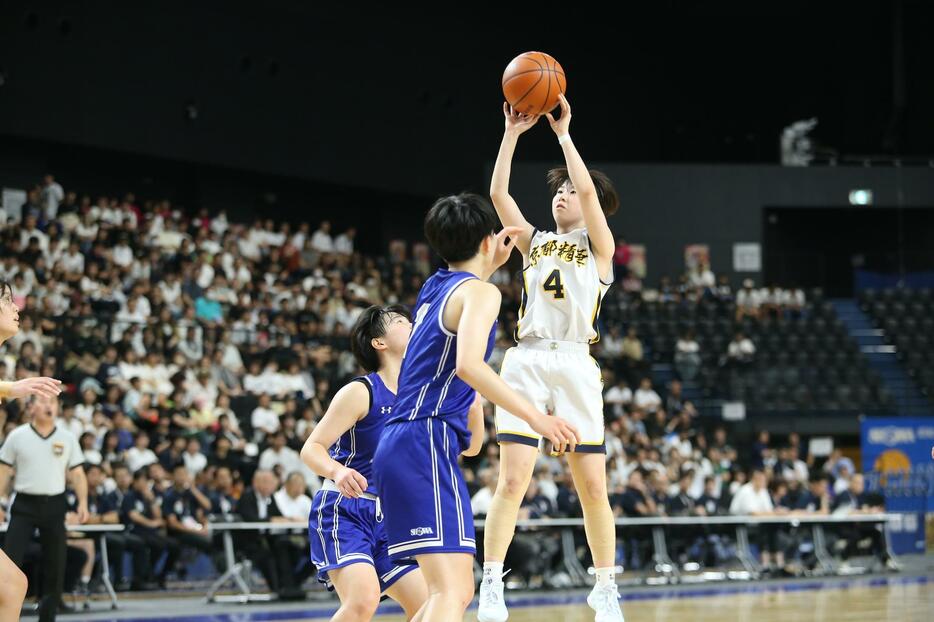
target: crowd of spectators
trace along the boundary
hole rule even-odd
[[[210,518],[238,514],[258,519],[305,521],[319,478],[302,464],[297,453],[339,387],[358,372],[347,343],[348,331],[361,310],[372,303],[411,303],[433,267],[426,254],[398,242],[390,254],[366,255],[355,248],[353,227],[336,234],[330,223],[233,222],[224,211],[188,213],[163,200],[77,195],[48,176],[29,193],[20,214],[0,214],[6,224],[0,232],[0,278],[11,283],[21,319],[21,332],[0,348],[0,379],[11,380],[38,374],[61,378],[65,384],[59,423],[79,437],[87,463],[95,520],[124,523],[130,530],[107,538],[133,559],[132,586],[142,589],[165,582],[169,573],[184,573],[186,551],[206,552],[221,571],[218,542],[204,528]],[[705,429],[677,380],[658,390],[653,384],[637,333],[610,326],[595,354],[605,364],[607,469],[612,507],[619,516],[807,511],[830,511],[834,503],[869,505],[856,485],[852,465],[822,470],[797,437],[777,445],[765,435],[750,453],[734,446],[728,428]],[[310,573],[299,533],[255,536],[240,543],[273,589],[288,597]],[[573,484],[561,460],[542,457],[522,508],[522,517],[579,516]],[[492,437],[492,411],[488,408],[488,441],[479,456],[464,462],[475,515],[484,514],[498,474],[498,448]],[[491,364],[497,368],[512,341],[521,287],[505,268],[492,278],[503,292],[503,308]],[[727,280],[702,265],[677,288],[663,281],[655,297],[734,296]],[[734,297],[743,315],[792,311],[803,303],[796,293],[770,294],[744,286]],[[693,334],[679,339],[675,363],[688,381],[699,365]],[[25,420],[18,402],[0,404],[0,440]],[[546,547],[527,575],[547,575],[554,542],[517,539],[517,546]],[[753,344],[739,333],[723,357],[739,366],[756,352]],[[93,541],[73,546],[86,552],[79,579],[87,583],[93,563]],[[621,562],[644,564],[645,552],[627,542],[621,548]],[[115,578],[123,579],[122,567],[115,563]]]

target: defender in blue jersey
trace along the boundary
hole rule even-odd
[[[498,219],[489,203],[479,195],[463,194],[438,199],[425,218],[425,235],[433,248],[449,266],[430,277],[421,289],[415,306],[415,325],[402,363],[396,401],[374,457],[374,467],[384,512],[391,560],[401,564],[417,562],[427,582],[430,596],[423,612],[424,619],[439,622],[461,620],[474,592],[472,565],[476,547],[470,500],[458,463],[459,454],[479,451],[483,438],[483,413],[473,408],[477,391],[497,405],[507,408],[561,449],[575,446],[579,438],[572,425],[541,413],[505,383],[485,362],[492,349],[501,298],[499,290],[485,280],[510,257],[519,229],[512,227],[495,234]]]
[[[317,568],[319,580],[337,591],[342,606],[331,620],[371,620],[383,594],[399,602],[409,620],[422,620],[418,612],[427,599],[427,588],[418,568],[394,565],[389,559],[379,491],[373,476],[373,458],[383,427],[392,412],[401,361],[412,327],[409,311],[403,306],[371,306],[360,315],[351,332],[351,349],[359,365],[369,373],[355,379],[338,391],[324,416],[307,440],[301,454],[305,463],[326,481],[315,496],[309,521],[311,557]]]

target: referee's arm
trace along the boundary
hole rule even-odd
[[[4,462],[0,461],[0,502],[0,522],[3,522],[5,518],[5,514],[4,507],[8,498],[8,488],[13,470],[11,466]]]
[[[71,468],[69,472],[69,477],[71,486],[75,493],[78,501],[77,513],[79,523],[83,524],[87,522],[89,515],[87,500],[88,486],[86,476],[82,465],[80,464]]]

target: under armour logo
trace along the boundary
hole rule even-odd
[[[381,408],[381,414],[391,414],[391,408],[393,408],[388,406],[384,406],[382,407]]]

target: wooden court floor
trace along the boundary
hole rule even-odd
[[[623,601],[623,610],[626,622],[838,622],[870,621],[875,622],[931,622],[934,618],[934,584],[902,584],[874,587],[856,587],[711,596],[632,600]],[[515,607],[510,610],[509,622],[593,622],[593,612],[584,604],[576,605],[541,607]],[[402,616],[377,616],[376,622],[404,622]],[[469,611],[465,618],[467,622],[476,622],[476,611]]]

